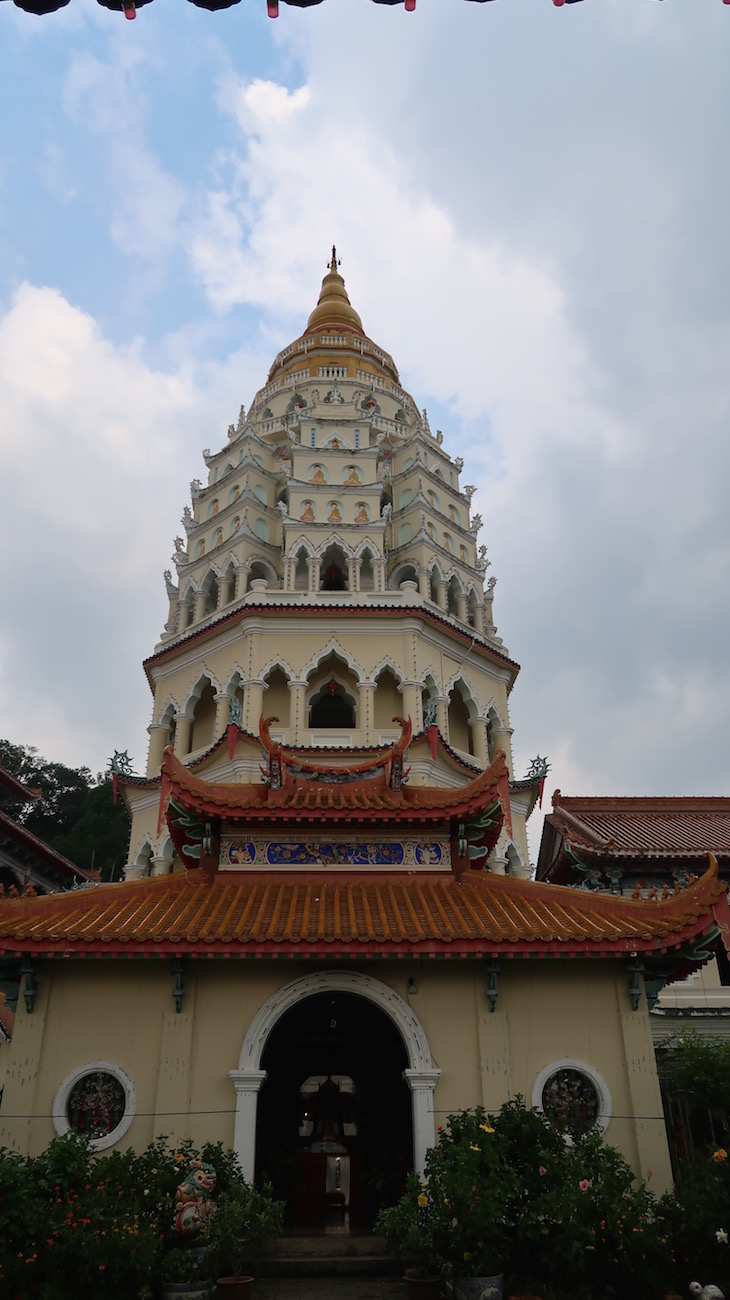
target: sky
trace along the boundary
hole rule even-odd
[[[157,641],[168,612],[163,580],[192,479],[204,476],[202,448],[219,449],[242,403],[248,407],[278,350],[302,333],[335,241],[350,297],[369,336],[394,355],[402,381],[454,457],[462,455],[497,583],[494,609],[500,635],[522,669],[510,701],[516,774],[538,753],[552,764],[547,789],[570,794],[730,794],[730,680],[727,670],[730,576],[730,148],[730,8],[714,0],[591,0],[557,9],[547,0],[419,0],[415,13],[358,0],[333,0],[269,20],[262,0],[212,15],[183,0],[153,0],[132,22],[87,0],[40,19],[0,3],[0,595],[0,734],[58,761],[100,770],[119,748],[144,772],[152,700],[141,665]]]

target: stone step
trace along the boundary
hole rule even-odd
[[[293,1279],[257,1277],[254,1289],[254,1300],[405,1300],[405,1288],[402,1275],[397,1278],[388,1279],[378,1278],[297,1278]]]
[[[391,1278],[402,1274],[402,1266],[386,1253],[384,1240],[371,1234],[331,1234],[312,1236],[288,1235],[277,1239],[259,1264],[257,1271],[261,1277],[299,1279],[310,1278]]]
[[[277,1238],[269,1245],[268,1254],[277,1256],[338,1255],[354,1256],[383,1255],[387,1253],[384,1238],[373,1233],[328,1232],[330,1233],[308,1234],[288,1233]]]

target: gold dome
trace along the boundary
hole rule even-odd
[[[323,281],[317,305],[309,316],[305,333],[330,327],[337,329],[348,329],[360,334],[364,332],[360,317],[351,305],[345,287],[344,281],[339,273],[335,247],[333,246],[330,267]]]

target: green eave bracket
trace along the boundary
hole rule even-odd
[[[465,824],[460,822],[458,829],[459,845],[459,853],[460,857],[468,856],[470,862],[480,861],[486,858],[491,850],[479,843],[484,837],[487,832],[496,826],[501,809],[501,803],[497,800],[477,817]]]
[[[579,856],[571,846],[567,843],[566,848],[566,855],[571,863],[580,874],[582,878],[577,888],[590,891],[600,891],[601,887],[599,873],[592,867],[583,862]]]
[[[23,981],[23,994],[26,1010],[30,1015],[33,1012],[37,995],[37,982],[35,976],[35,970],[29,958],[25,958],[21,966],[20,971]]]
[[[172,971],[174,978],[174,984],[172,992],[172,996],[175,1004],[175,1008],[177,1015],[182,1012],[185,989],[184,988],[184,962],[181,958],[175,960],[172,967]]]
[[[496,959],[492,959],[487,966],[487,977],[486,994],[489,1005],[490,1014],[494,1012],[499,994],[498,984],[500,971],[499,961]]]
[[[628,962],[628,991],[631,1002],[632,1010],[637,1011],[639,1008],[643,984],[642,979],[645,969],[644,963],[641,959],[635,958]]]

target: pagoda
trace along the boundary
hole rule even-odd
[[[317,303],[302,334],[278,354],[262,387],[217,452],[205,451],[206,481],[194,480],[167,584],[168,621],[145,667],[153,697],[147,775],[117,774],[116,785],[132,816],[126,880],[53,896],[0,901],[0,958],[18,993],[13,1042],[0,1048],[4,1079],[0,1142],[31,1152],[77,1124],[85,1079],[98,1076],[118,1096],[113,1126],[91,1135],[96,1147],[145,1143],[160,1134],[233,1144],[246,1175],[271,1178],[295,1228],[324,1228],[335,1214],[354,1228],[368,1226],[411,1166],[422,1171],[426,1152],[449,1112],[479,1104],[493,1110],[518,1093],[561,1122],[568,1111],[597,1126],[659,1190],[671,1177],[648,1009],[663,985],[698,968],[730,928],[726,894],[714,860],[665,897],[633,898],[532,881],[525,824],[538,799],[547,766],[537,759],[524,779],[513,772],[508,700],[519,671],[493,623],[494,586],[461,465],[403,387],[391,354],[370,339],[348,297],[334,248]]]

